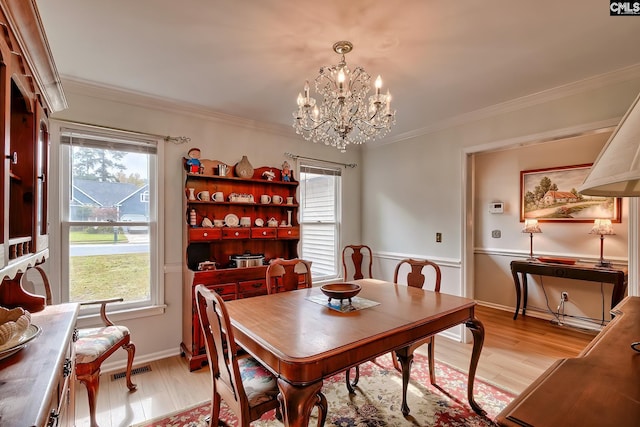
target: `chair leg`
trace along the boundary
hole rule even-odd
[[[89,404],[90,418],[90,427],[98,427],[96,416],[96,407],[97,397],[99,389],[100,371],[99,369],[94,372],[90,374],[86,375],[78,376],[77,379],[84,384],[87,390]]]
[[[436,385],[435,364],[435,341],[433,336],[428,343],[428,355],[429,371],[430,381],[432,385]]]
[[[131,374],[134,356],[135,354],[135,345],[131,342],[122,346],[128,353],[127,361],[126,376],[127,387],[131,392],[137,388],[137,385],[131,382]]]
[[[402,369],[397,359],[397,355],[395,351],[392,351],[391,354],[393,365],[395,369],[399,372],[402,372]]]
[[[355,377],[353,382],[350,381],[350,374],[351,368],[347,369],[345,373],[346,383],[347,388],[350,394],[355,394],[355,389],[354,391],[353,387],[357,386],[359,379],[359,365],[355,365]]]
[[[326,419],[328,410],[328,404],[326,398],[324,394],[318,391],[317,396],[318,400],[316,404],[318,408],[319,413],[318,414],[318,427],[324,427]]]

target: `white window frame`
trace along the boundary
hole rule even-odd
[[[151,161],[149,167],[149,215],[150,297],[148,301],[138,302],[126,302],[109,305],[115,313],[114,320],[120,320],[164,313],[165,306],[165,292],[163,268],[164,262],[164,190],[163,185],[164,145],[162,139],[147,135],[82,124],[51,120],[51,176],[59,178],[49,182],[51,198],[49,206],[50,220],[58,227],[50,227],[50,258],[47,267],[51,276],[57,278],[57,284],[52,291],[55,302],[65,302],[69,300],[68,276],[69,244],[69,227],[76,225],[84,225],[88,223],[78,223],[69,221],[68,202],[70,195],[69,147],[60,143],[63,132],[72,131],[98,134],[118,140],[132,140],[145,141],[155,144],[156,148],[155,162]],[[81,311],[81,315],[92,317],[98,313],[98,307],[88,306]]]
[[[334,191],[335,198],[334,202],[335,210],[334,214],[335,222],[321,222],[324,224],[334,224],[334,228],[335,238],[333,248],[333,255],[335,270],[334,275],[313,276],[314,283],[319,283],[336,279],[342,276],[342,267],[340,257],[341,228],[342,216],[341,199],[342,201],[342,167],[327,163],[318,161],[304,160],[299,160],[297,171],[300,183],[299,187],[300,214],[301,242],[300,246],[301,258],[306,259],[310,258],[304,254],[304,233],[305,223],[304,219],[305,199],[305,192],[302,187],[306,184],[302,180],[302,175],[301,171],[306,168],[311,168],[324,169],[333,172],[340,179],[336,179]],[[312,262],[312,274],[315,266]]]

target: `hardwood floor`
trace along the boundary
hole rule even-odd
[[[518,394],[541,374],[557,359],[577,356],[596,334],[554,325],[536,318],[520,316],[514,321],[510,312],[479,306],[476,315],[485,325],[485,340],[477,371],[477,377]],[[143,422],[210,399],[211,387],[208,367],[190,373],[185,359],[177,356],[150,363],[151,371],[134,375],[133,380],[138,386],[137,392],[129,393],[123,378],[112,381],[110,373],[102,373],[98,403],[98,422],[101,427],[122,427]],[[469,365],[471,344],[463,344],[438,336],[436,340],[436,359],[466,372]],[[76,427],[89,426],[86,390],[83,385],[76,383]],[[426,352],[424,345],[418,352]]]

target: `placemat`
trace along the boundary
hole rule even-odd
[[[349,304],[348,300],[344,300],[341,305],[340,300],[332,299],[330,304],[326,295],[314,295],[306,297],[306,299],[312,302],[322,305],[339,312],[351,312],[375,306],[381,304],[378,302],[359,297],[355,297],[351,298],[351,304]]]

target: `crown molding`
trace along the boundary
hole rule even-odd
[[[177,113],[218,123],[289,137],[295,137],[295,132],[288,126],[258,121],[228,114],[193,104],[153,95],[94,82],[86,80],[63,76],[62,83],[66,93],[78,93],[82,95],[148,109],[153,109],[173,114]]]
[[[470,123],[509,113],[592,90],[610,85],[640,78],[640,63],[621,69],[588,78],[528,95],[484,108],[476,110],[446,119],[425,127],[391,137],[385,139],[369,145],[374,146],[386,145],[438,132]]]

